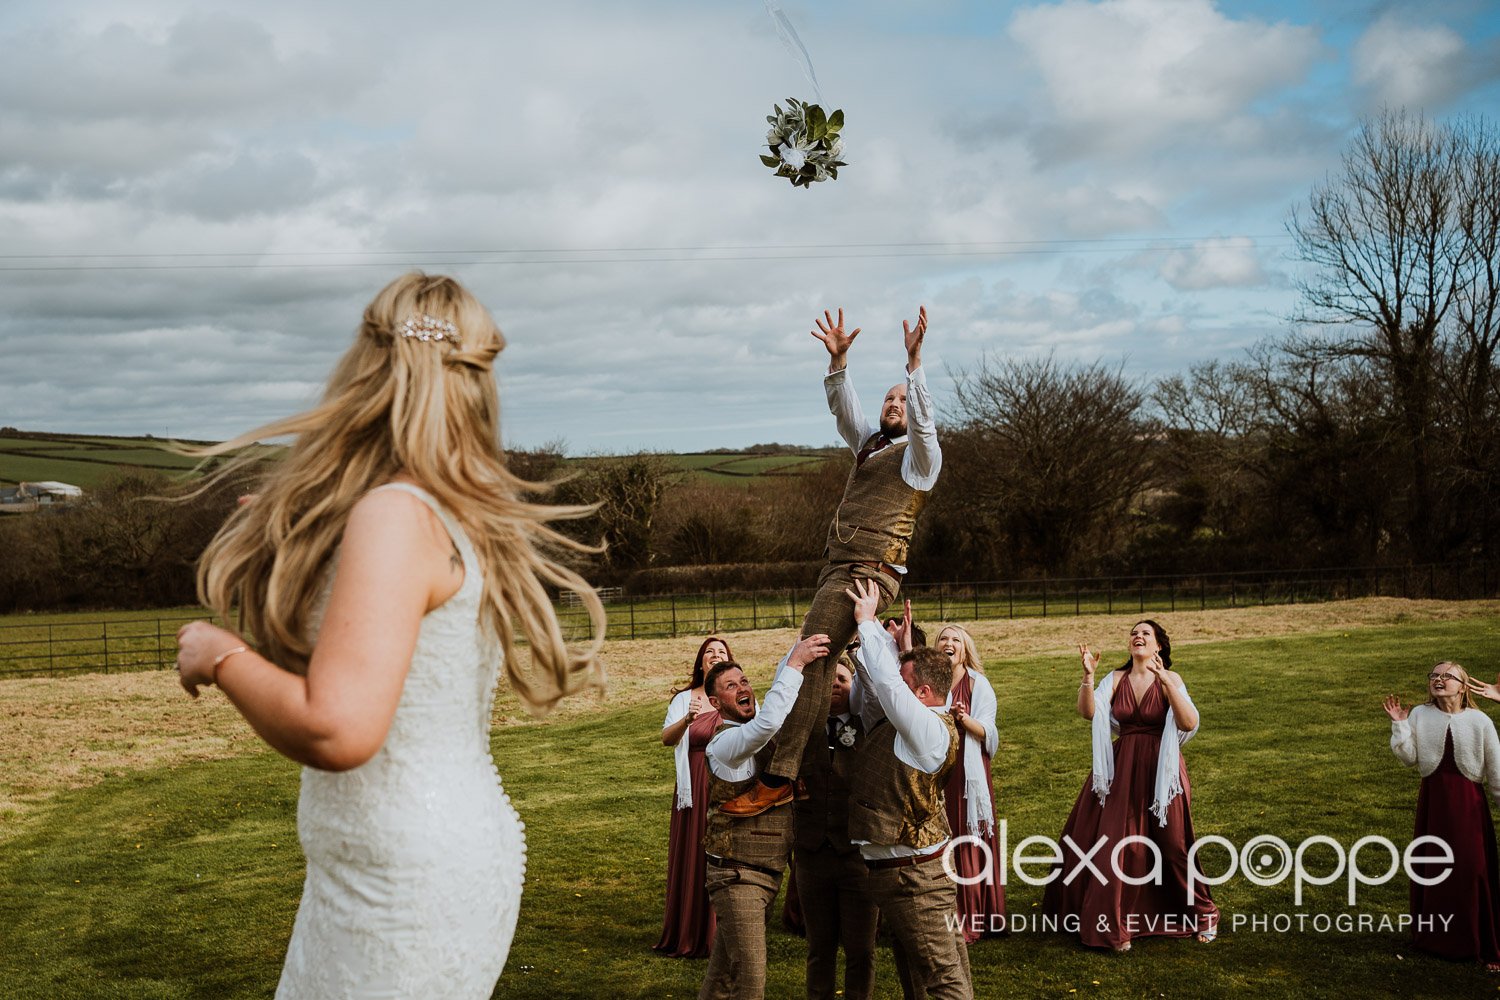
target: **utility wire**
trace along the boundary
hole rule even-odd
[[[468,259],[420,260],[421,264],[442,266],[718,262],[1034,256],[1097,253],[1162,253],[1197,249],[1202,241],[1226,238],[1217,236],[1162,239],[1124,237],[991,242],[770,244],[667,247],[623,247],[442,250],[256,251],[190,251],[151,253],[77,253],[1,254],[0,272],[211,269],[327,269],[389,266],[389,260],[328,262],[284,259],[303,257],[393,257],[422,258],[441,255]],[[1281,234],[1235,237],[1250,240],[1252,247],[1264,248],[1273,243],[1285,245],[1291,238]],[[232,261],[237,257],[255,257],[250,261]],[[225,261],[220,263],[196,263],[203,260]],[[817,251],[788,253],[778,251]]]

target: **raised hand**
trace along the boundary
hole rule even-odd
[[[950,707],[950,714],[957,724],[962,725],[963,720],[968,713],[966,704],[961,701],[954,701]]]
[[[1148,669],[1159,679],[1165,678],[1166,668],[1160,655],[1158,654],[1152,657],[1148,664]]]
[[[908,359],[908,371],[914,371],[921,363],[921,347],[924,340],[927,326],[927,318],[925,306],[919,306],[919,313],[917,321],[914,327],[903,319],[903,327],[904,341]]]
[[[1500,701],[1500,687],[1495,683],[1488,683],[1479,681],[1471,677],[1468,682],[1468,688],[1471,693],[1493,701]]]
[[[845,367],[847,351],[860,332],[860,328],[856,328],[851,332],[845,334],[843,312],[840,307],[836,321],[830,312],[825,310],[824,319],[815,321],[818,329],[809,333],[823,343],[832,360],[831,371]]]
[[[805,666],[816,660],[827,656],[829,649],[830,637],[826,634],[819,633],[802,638],[794,647],[788,658],[788,667],[800,672]]]
[[[854,619],[857,624],[876,621],[876,611],[879,601],[879,589],[875,581],[856,579],[852,590],[846,588],[845,593],[854,603]]]
[[[1408,710],[1402,706],[1398,698],[1393,694],[1386,696],[1383,702],[1383,707],[1386,713],[1394,723],[1405,720],[1408,716]]]
[[[1099,660],[1098,654],[1092,652],[1087,644],[1079,644],[1078,647],[1084,672],[1084,679],[1092,682]]]
[[[910,651],[913,647],[911,602],[908,598],[904,603],[904,614],[894,635],[900,652]]]

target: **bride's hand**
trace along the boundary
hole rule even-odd
[[[213,684],[216,661],[226,653],[238,647],[244,648],[245,644],[236,634],[199,620],[184,624],[177,633],[178,647],[177,668],[181,685],[193,697],[197,697],[199,687]]]

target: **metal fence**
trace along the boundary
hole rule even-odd
[[[912,584],[903,588],[918,623],[1097,614],[1159,614],[1179,611],[1322,602],[1377,596],[1423,599],[1495,598],[1500,587],[1500,566],[1476,563],[1386,567],[1024,580],[971,583]],[[174,665],[176,630],[189,616],[0,625],[0,676],[12,676],[156,669]],[[607,592],[608,636],[613,639],[660,638],[799,626],[815,590],[803,588],[680,595],[634,596]],[[588,616],[575,604],[557,608],[567,634],[580,639],[588,634]]]

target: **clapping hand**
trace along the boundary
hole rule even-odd
[[[967,706],[965,702],[955,700],[951,705],[949,711],[954,720],[958,725],[962,726],[964,718],[967,716],[968,712]]]
[[[1386,713],[1393,722],[1399,722],[1408,718],[1408,710],[1402,706],[1399,700],[1393,693],[1384,698],[1383,707]]]

